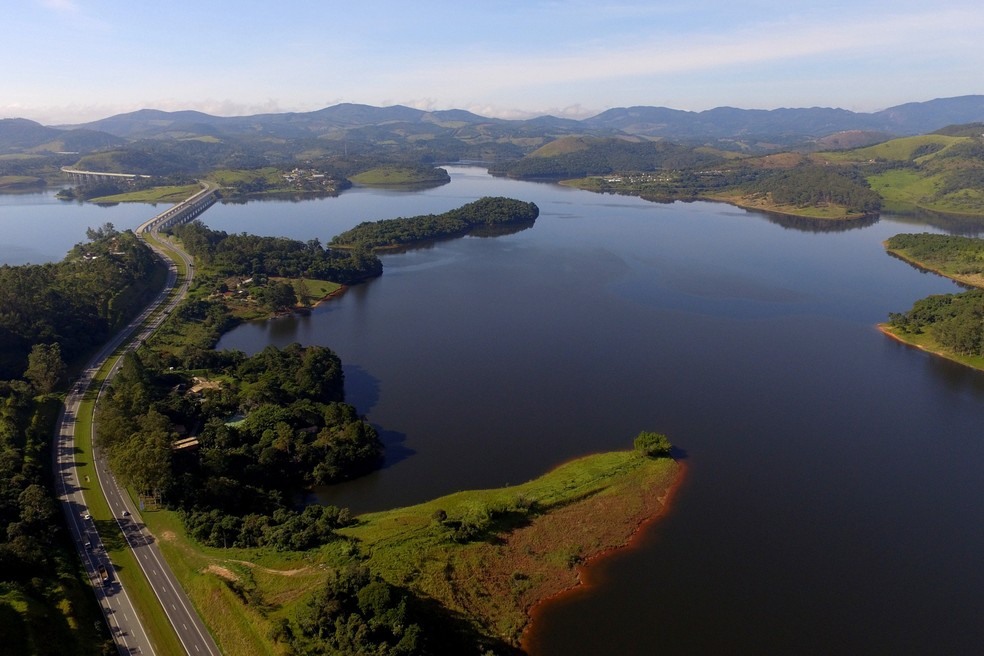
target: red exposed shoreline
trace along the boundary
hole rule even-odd
[[[519,643],[523,652],[531,653],[529,640],[536,627],[537,620],[550,605],[571,596],[576,593],[588,592],[604,582],[590,576],[592,566],[598,564],[612,553],[633,550],[639,547],[646,529],[667,514],[671,507],[671,503],[685,479],[686,467],[682,462],[678,462],[679,470],[673,482],[660,500],[663,507],[655,514],[641,519],[628,538],[625,544],[608,548],[589,556],[576,568],[577,578],[575,583],[536,602],[527,612],[529,620],[521,633]]]

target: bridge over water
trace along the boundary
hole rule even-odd
[[[76,185],[82,185],[103,182],[126,180],[147,179],[153,177],[149,175],[123,173],[103,172],[75,169],[62,167],[61,171],[69,175]]]
[[[200,182],[203,188],[194,195],[158,214],[139,226],[136,231],[138,234],[144,232],[155,231],[191,221],[215,203],[217,199],[214,186],[206,182]]]
[[[190,221],[202,213],[217,200],[215,192],[216,187],[206,182],[200,182],[203,188],[199,192],[148,220],[137,229],[137,233],[162,229]],[[91,171],[61,167],[62,172],[70,175],[75,185],[82,185],[100,182],[125,180],[148,179],[154,176],[138,174]]]

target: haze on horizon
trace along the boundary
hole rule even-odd
[[[650,105],[697,111],[722,106],[756,109],[823,106],[870,112],[907,102],[982,93],[984,11],[976,0],[947,0],[930,4],[908,0],[697,1],[678,3],[625,0],[606,5],[584,0],[505,0],[493,3],[401,2],[381,0],[374,3],[292,2],[249,4],[231,1],[146,3],[105,0],[0,0],[0,56],[7,62],[0,118],[26,118],[50,125],[85,122],[139,109],[196,110],[222,116],[314,110],[344,102],[385,106],[399,104],[429,110],[460,108],[486,116],[520,119],[543,114],[582,119],[615,106]]]

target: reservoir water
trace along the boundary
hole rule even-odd
[[[954,284],[886,255],[881,242],[897,232],[939,231],[891,216],[833,232],[808,222],[784,222],[717,203],[668,204],[493,178],[476,168],[450,166],[451,184],[418,193],[352,189],[335,198],[293,203],[283,201],[213,206],[200,218],[213,229],[323,240],[363,220],[441,212],[489,194],[536,202],[542,211],[534,227],[510,235],[462,238],[383,258],[385,274],[302,316],[243,325],[225,336],[218,347],[255,352],[270,344],[321,344],[336,350],[345,365],[347,397],[379,429],[388,449],[386,467],[368,477],[318,493],[320,500],[365,511],[413,503],[461,489],[520,483],[578,455],[628,447],[639,430],[664,431],[681,451],[687,474],[668,514],[645,531],[636,546],[590,566],[587,585],[540,610],[525,643],[535,656],[582,654],[977,654],[984,643],[984,438],[984,375],[898,344],[879,333],[874,325],[926,295],[959,290]]]

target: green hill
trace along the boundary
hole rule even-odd
[[[980,123],[946,127],[936,133],[895,139],[868,147],[845,151],[821,153],[817,155],[832,163],[860,165],[864,171],[869,184],[884,200],[883,209],[895,212],[908,212],[923,210],[962,215],[984,215],[984,127]]]

